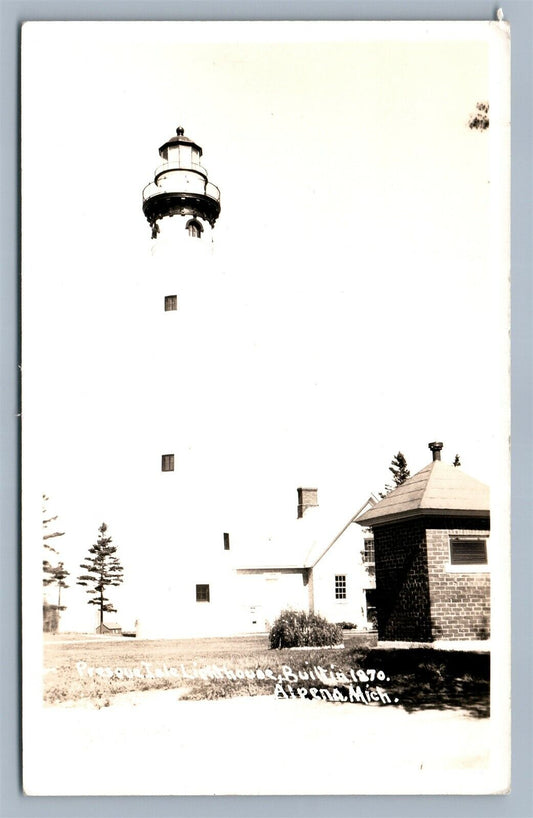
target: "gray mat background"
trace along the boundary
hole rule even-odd
[[[512,52],[512,374],[513,678],[513,764],[512,793],[507,796],[398,796],[272,797],[28,798],[21,792],[20,679],[20,582],[19,347],[20,324],[19,303],[19,64],[20,24],[26,20],[267,20],[306,19],[343,20],[494,20],[498,4],[484,0],[351,0],[187,0],[138,2],[134,0],[68,0],[0,0],[1,107],[0,122],[1,210],[0,233],[0,361],[0,514],[2,555],[0,574],[1,636],[0,711],[1,717],[0,818],[24,816],[74,817],[215,816],[221,818],[288,816],[343,816],[440,817],[533,818],[532,753],[532,596],[533,570],[531,538],[533,497],[531,475],[533,463],[532,424],[532,338],[533,128],[533,0],[508,0],[502,3],[505,19],[511,22]]]

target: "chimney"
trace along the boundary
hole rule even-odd
[[[432,442],[428,444],[429,449],[433,452],[433,461],[441,461],[441,451],[443,447],[443,442]]]
[[[297,488],[298,496],[298,501],[297,518],[302,518],[307,509],[311,508],[318,507],[317,490],[316,488]]]

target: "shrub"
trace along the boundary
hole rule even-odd
[[[330,646],[342,643],[342,632],[339,626],[328,622],[325,618],[315,614],[302,611],[284,610],[280,614],[271,628],[269,635],[270,647],[274,649],[279,648],[315,646]]]
[[[353,623],[344,621],[337,623],[338,625],[341,629],[346,630],[357,629],[357,625]]]

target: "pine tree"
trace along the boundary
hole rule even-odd
[[[455,457],[453,464],[454,467],[460,467],[461,465],[460,457],[459,454],[456,454]]]
[[[43,504],[42,509],[43,517],[42,521],[43,531],[43,584],[45,588],[55,584],[58,590],[57,605],[49,603],[46,594],[43,602],[44,630],[54,632],[58,630],[60,611],[65,610],[66,606],[61,605],[61,590],[69,587],[64,580],[70,574],[64,567],[64,563],[60,560],[56,565],[49,562],[52,554],[59,558],[59,551],[50,544],[51,539],[64,536],[65,532],[50,529],[50,525],[58,519],[57,515],[49,516],[47,509],[48,497],[42,494]]]
[[[99,535],[96,543],[89,548],[89,552],[84,562],[80,566],[86,573],[77,577],[77,584],[82,586],[93,585],[86,591],[94,597],[88,600],[88,604],[97,605],[100,613],[100,625],[102,625],[104,613],[111,612],[116,612],[116,610],[104,594],[107,587],[118,587],[123,581],[123,569],[116,554],[117,546],[112,545],[112,537],[106,536],[107,525],[103,522],[99,529]]]
[[[66,606],[61,606],[61,590],[70,587],[65,581],[66,577],[71,574],[64,567],[64,563],[59,561],[58,565],[50,568],[50,572],[51,576],[47,584],[56,584],[58,589],[57,608],[58,611],[65,610]]]
[[[49,531],[49,526],[58,519],[57,515],[50,517],[49,518],[46,505],[49,499],[44,493],[42,497],[43,504],[42,508],[43,546],[45,553],[43,560],[43,571],[50,574],[51,566],[48,557],[51,554],[59,555],[59,553],[48,541],[54,538],[64,536],[65,532],[53,531]],[[44,576],[43,583],[45,586],[53,582],[53,579],[48,579]]]
[[[393,475],[394,482],[396,486],[403,484],[410,476],[410,471],[407,466],[407,462],[405,457],[402,452],[399,451],[392,461],[392,464],[389,469]]]
[[[383,492],[379,492],[379,495],[382,499],[388,495],[391,491],[405,482],[410,476],[410,471],[407,466],[407,462],[405,457],[400,450],[393,458],[389,467],[389,471],[392,473],[394,481],[394,485],[386,484]]]

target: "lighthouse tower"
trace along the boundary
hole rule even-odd
[[[224,343],[224,296],[213,250],[214,229],[221,210],[219,189],[209,181],[207,172],[201,163],[203,149],[178,127],[175,135],[158,149],[162,162],[155,170],[154,179],[143,191],[143,211],[148,223],[147,242],[152,244],[146,272],[142,324],[139,328],[146,338],[146,350],[142,364],[144,391],[141,437],[143,488],[145,494],[144,533],[149,564],[157,567],[157,582],[150,595],[138,605],[138,636],[149,638],[223,634],[233,631],[231,599],[231,533],[226,517],[224,472],[227,467],[225,423],[224,377],[229,365]]]

